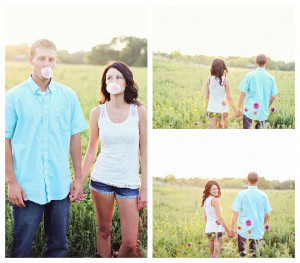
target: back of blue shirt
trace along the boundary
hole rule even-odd
[[[232,205],[233,210],[239,213],[238,225],[242,228],[238,232],[239,235],[245,238],[250,237],[248,238],[257,240],[262,239],[265,230],[264,227],[264,219],[265,215],[272,211],[269,200],[266,194],[258,189],[256,186],[250,186],[247,190],[242,191],[238,193]],[[251,226],[247,226],[246,223],[247,219],[251,221]],[[246,233],[250,230],[250,235]]]
[[[263,121],[268,119],[269,113],[269,105],[271,96],[275,96],[278,92],[276,84],[274,77],[270,74],[263,68],[257,68],[256,71],[251,72],[247,73],[242,81],[239,86],[239,90],[246,93],[244,112],[243,112],[245,116],[251,119],[254,117],[254,120]],[[254,109],[254,103],[259,103],[259,109]],[[255,111],[257,115],[253,115]],[[245,112],[245,108],[247,109]]]

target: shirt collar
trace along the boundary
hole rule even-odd
[[[263,71],[265,71],[265,68],[256,68],[256,70]]]
[[[257,186],[248,186],[248,189],[258,189]]]
[[[30,89],[34,95],[38,90],[39,92],[40,88],[33,79],[32,76],[33,75],[30,75],[27,81],[28,85],[29,85]],[[52,77],[50,81],[50,82],[47,88],[47,91],[50,91],[52,94],[54,90],[54,84],[52,80]]]

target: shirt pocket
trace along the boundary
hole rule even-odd
[[[68,109],[62,106],[58,105],[56,106],[55,106],[50,109],[49,121],[50,127],[49,127],[52,132],[58,135],[60,134],[69,135],[71,131],[71,115]]]

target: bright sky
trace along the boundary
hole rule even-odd
[[[221,178],[226,177],[245,178],[250,171],[256,171],[259,175],[271,180],[280,180],[295,179],[295,134],[293,130],[245,130],[242,132],[239,130],[154,130],[151,139],[149,152],[150,154],[151,168],[150,175],[157,177],[164,177],[169,174],[173,174],[178,178],[190,178],[194,177],[207,178]]]
[[[248,57],[263,53],[275,60],[283,60],[287,62],[295,60],[295,24],[294,7],[290,6],[219,6],[157,6],[153,7],[153,52],[159,51],[169,53],[175,50],[179,50],[183,54],[188,54],[192,55],[199,54],[218,56],[237,56]]]
[[[133,36],[141,38],[147,38],[147,6],[143,5],[100,5],[60,5],[56,6],[50,5],[27,5],[23,6],[6,6],[5,45],[14,44],[26,43],[30,45],[36,40],[42,38],[47,38],[53,41],[59,50],[64,49],[72,52],[82,50],[88,51],[95,45],[109,43],[112,38],[120,36]]]

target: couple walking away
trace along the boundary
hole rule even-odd
[[[231,96],[229,80],[226,76],[228,72],[225,62],[221,59],[214,59],[210,70],[211,75],[206,82],[206,114],[210,122],[210,127],[211,129],[228,127],[228,101],[234,111],[236,117],[243,115],[243,128],[248,129],[253,125],[257,129],[265,126],[269,115],[269,109],[274,101],[275,100],[275,96],[278,92],[274,77],[265,70],[267,63],[267,57],[263,54],[259,54],[256,58],[256,65],[257,67],[255,71],[247,73],[239,86],[240,94],[237,107],[235,105]],[[245,101],[243,112],[241,108],[244,101]],[[275,107],[270,110],[274,111]]]
[[[232,205],[233,213],[230,227],[227,225],[222,216],[222,210],[219,198],[221,195],[221,189],[219,183],[214,180],[208,181],[205,186],[205,190],[203,191],[202,204],[204,208],[206,225],[205,230],[210,250],[210,257],[218,257],[217,248],[219,246],[219,253],[222,253],[223,238],[226,230],[229,238],[234,238],[236,234],[234,229],[237,221],[238,221],[237,233],[238,249],[241,257],[245,257],[248,253],[252,257],[256,257],[258,252],[260,256],[262,256],[262,252],[260,248],[265,229],[268,229],[269,225],[265,225],[267,221],[271,208],[269,200],[266,194],[257,188],[258,176],[256,172],[250,172],[248,175],[248,189],[238,193]]]
[[[87,126],[78,98],[70,88],[53,81],[52,77],[57,57],[57,50],[54,43],[46,39],[35,41],[30,49],[29,62],[32,67],[32,72],[27,81],[9,90],[5,97],[5,169],[9,200],[13,206],[14,229],[12,257],[32,257],[33,241],[43,215],[46,238],[44,257],[67,257],[68,249],[67,230],[69,223],[70,203],[85,200],[84,185],[97,154],[99,139],[101,143],[101,150],[91,174],[90,190],[94,203],[98,227],[97,240],[97,257],[132,257],[137,243],[139,210],[147,206],[147,117],[145,108],[137,101],[138,89],[130,69],[124,63],[114,61],[107,65],[102,76],[100,105],[91,110],[90,121],[90,135],[88,148],[82,166],[82,154],[80,134]],[[111,233],[114,198],[116,198],[121,222],[122,244],[118,253],[111,251],[110,237]],[[70,151],[75,176],[72,182],[69,167],[68,155]],[[142,185],[139,179],[139,151],[141,159]]]

